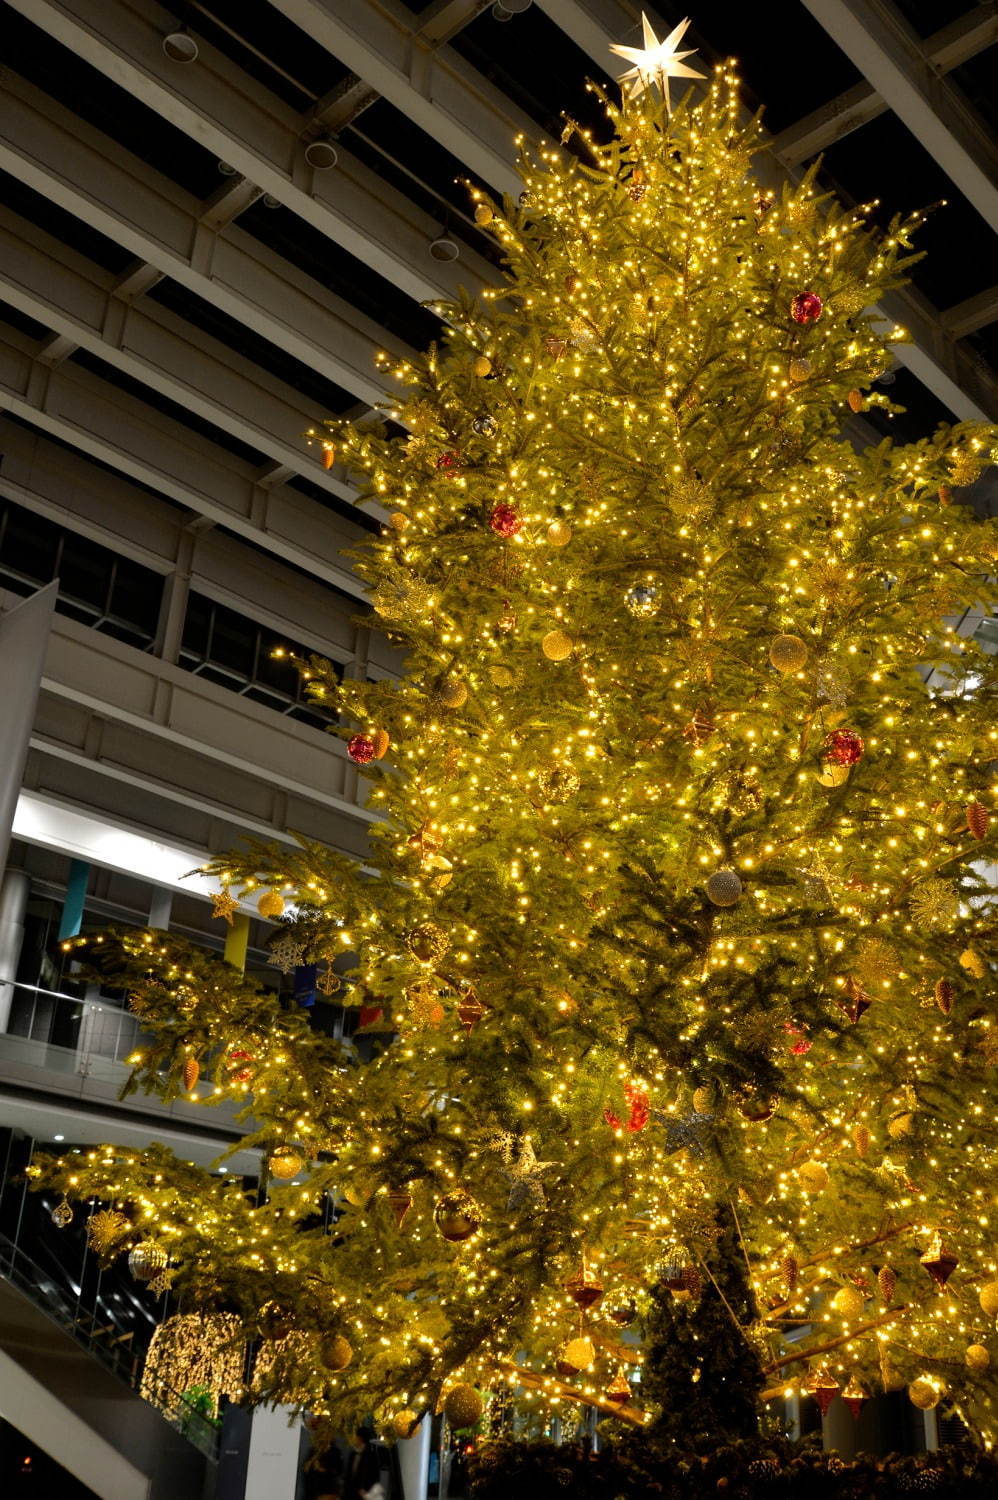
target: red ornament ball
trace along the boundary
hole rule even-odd
[[[356,763],[363,765],[367,764],[375,758],[376,748],[372,739],[362,734],[356,734],[349,739],[347,746],[348,757]]]
[[[840,766],[852,766],[862,758],[865,746],[862,737],[851,729],[841,728],[830,732],[825,738],[823,750],[823,759],[828,763]]]
[[[823,300],[818,294],[812,291],[803,291],[795,295],[790,306],[790,313],[793,320],[800,325],[806,325],[814,323],[820,318],[823,308]]]
[[[627,1133],[637,1133],[647,1125],[650,1117],[650,1107],[647,1093],[634,1085],[627,1084],[624,1089],[624,1096],[629,1106],[629,1116],[623,1127]],[[621,1121],[608,1106],[604,1111],[604,1120],[613,1129],[621,1129]]]
[[[504,538],[510,538],[519,532],[523,524],[520,516],[514,507],[503,503],[494,505],[489,518],[489,525],[494,532]]]
[[[447,450],[439,455],[436,461],[436,468],[443,472],[456,472],[461,468],[462,464],[461,454],[456,450]]]

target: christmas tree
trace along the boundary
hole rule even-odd
[[[737,1432],[747,1432],[757,1396],[799,1382],[823,1401],[906,1385],[919,1406],[946,1397],[985,1437],[994,1434],[998,1240],[993,1222],[998,1066],[992,804],[998,785],[998,673],[977,644],[944,622],[958,609],[994,607],[995,530],[953,499],[994,457],[996,432],[962,423],[911,445],[855,445],[842,434],[851,412],[892,406],[876,385],[903,330],[885,329],[873,306],[903,275],[917,218],[877,235],[863,213],[817,196],[813,176],[777,195],[752,176],[762,128],[744,116],[732,67],[717,68],[698,101],[669,107],[669,60],[644,63],[601,138],[574,128],[526,164],[519,203],[475,198],[475,219],[501,246],[507,272],[482,302],[442,308],[448,336],[420,362],[384,366],[397,391],[382,427],[334,424],[311,437],[351,471],[388,520],[357,560],[381,627],[405,659],[399,680],[339,682],[324,662],[305,664],[315,696],[340,712],[346,752],[369,780],[373,846],[366,870],[316,844],[251,848],[216,863],[221,918],[252,894],[273,921],[281,963],[317,963],[320,987],[361,1012],[369,1058],[311,1025],[304,1012],[178,939],[150,932],[84,947],[128,992],[153,1040],[135,1060],[135,1084],[174,1098],[203,1074],[215,1099],[242,1101],[268,1168],[258,1192],[153,1150],[104,1149],[37,1165],[38,1181],[103,1203],[102,1254],[144,1244],[183,1307],[257,1349],[249,1398],[298,1402],[342,1431],[370,1412],[403,1433],[442,1401],[455,1427],[476,1423],[483,1393],[504,1388],[539,1413],[587,1401],[633,1425],[669,1406],[669,1381],[692,1386],[704,1337],[724,1316]],[[646,1326],[653,1332],[645,1410],[633,1389]]]

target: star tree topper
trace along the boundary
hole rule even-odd
[[[658,84],[671,115],[671,104],[669,82],[670,77],[702,79],[705,75],[686,65],[683,60],[693,54],[695,49],[678,50],[679,44],[691,24],[690,18],[685,18],[660,43],[646,15],[642,12],[644,47],[640,49],[612,43],[609,50],[635,65],[620,77],[619,81],[632,98],[638,97],[654,83]]]

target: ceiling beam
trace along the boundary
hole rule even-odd
[[[89,0],[9,0],[13,7],[95,68],[408,295],[419,302],[454,298],[462,285],[474,292],[497,279],[492,265],[464,244],[459,262],[447,264],[432,259],[428,246],[439,233],[439,219],[423,211],[338,144],[338,166],[326,171],[311,168],[303,157],[308,133],[306,119],[256,83],[248,87],[245,72],[200,36],[198,63],[187,67],[172,63],[162,54],[162,37],[177,25],[175,15],[153,0],[102,0],[98,8]]]
[[[5,82],[5,104],[0,120],[0,168],[135,255],[139,264],[118,286],[118,295],[135,299],[164,274],[371,406],[384,398],[388,381],[374,366],[378,349],[403,357],[413,353],[405,344],[229,221],[232,211],[249,198],[246,180],[225,181],[207,203],[200,202],[32,85],[13,76]],[[317,458],[303,449],[310,476],[322,482]]]
[[[10,328],[0,333],[0,407],[186,508],[208,518],[354,597],[366,598],[366,587],[344,564],[342,551],[357,542],[356,528],[309,497],[282,485],[268,490],[257,484],[255,467],[70,361],[52,368],[39,362],[35,342]]]
[[[536,137],[541,133],[536,125],[451,48],[423,32],[418,18],[398,0],[354,0],[346,7],[338,0],[270,0],[275,7],[319,45],[331,53],[498,192],[516,196],[523,186],[513,167],[516,136]]]
[[[0,207],[0,298],[74,344],[237,439],[341,498],[353,498],[354,493],[318,465],[300,436],[304,424],[323,422],[325,411],[251,362],[157,303],[132,303],[118,296],[114,277],[14,213]]]
[[[887,112],[890,106],[871,84],[865,79],[779,133],[774,137],[774,148],[784,164],[800,164],[819,154],[858,128]],[[998,7],[992,0],[959,17],[926,39],[919,47],[925,66],[942,75],[959,66],[998,41]]]
[[[802,0],[808,9],[992,228],[998,231],[998,151],[989,133],[961,93],[943,79],[926,58],[914,34],[889,0]]]
[[[983,291],[962,301],[941,314],[942,324],[954,338],[960,338],[972,333],[998,320],[998,285],[993,285]]]

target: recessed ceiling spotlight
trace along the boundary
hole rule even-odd
[[[186,30],[178,30],[165,35],[162,42],[162,49],[167,58],[174,62],[182,64],[189,64],[195,62],[199,55],[199,48],[195,39]],[[510,1],[515,4],[515,0]]]
[[[281,207],[281,200],[272,194],[267,193],[263,195],[261,201],[264,207],[271,209],[276,209]]]
[[[306,162],[316,170],[329,170],[335,167],[338,161],[338,153],[331,142],[324,140],[316,140],[306,146],[304,154]]]
[[[55,1142],[62,1142],[65,1138],[64,1134],[55,1134],[53,1138]]]
[[[429,243],[429,255],[438,262],[453,262],[459,257],[460,249],[456,241],[444,234],[442,234]]]
[[[240,175],[238,169],[230,163],[220,159],[217,164],[217,169],[220,175],[230,178]]]
[[[498,22],[508,22],[515,16],[526,12],[533,0],[495,0],[491,12],[494,19]]]

